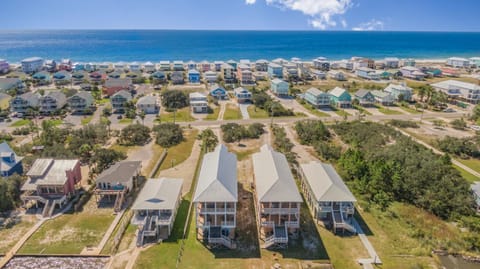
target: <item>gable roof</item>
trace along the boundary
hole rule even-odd
[[[173,178],[160,178],[156,179],[152,178],[147,180],[144,185],[141,191],[138,195],[132,207],[133,210],[160,210],[164,209],[169,210],[173,210],[175,209],[178,198],[181,194],[183,179]]]
[[[132,99],[132,95],[128,92],[125,90],[121,90],[117,92],[112,95],[112,98],[114,98],[118,96],[121,96],[127,100],[131,100]]]
[[[5,141],[0,144],[0,170],[1,172],[8,171],[24,158],[22,157],[18,157],[8,144]],[[14,158],[14,162],[10,162],[9,159],[4,159],[4,157],[8,157],[12,156],[13,153]]]
[[[198,92],[193,92],[189,94],[189,97],[190,99],[195,98],[205,98],[206,100],[207,96],[205,94]]]
[[[120,183],[125,183],[131,180],[133,176],[137,174],[141,167],[141,161],[120,161],[111,166],[105,170],[97,177],[96,182],[102,182],[115,184]]]
[[[329,91],[329,94],[333,95],[331,96],[339,97],[346,93],[346,94],[351,95],[344,89],[339,87],[335,87],[335,88]]]
[[[329,94],[327,93],[322,91],[316,88],[312,87],[313,88],[310,88],[305,92],[308,93],[314,96],[319,96],[325,94]]]
[[[275,84],[286,83],[288,83],[278,78],[273,78],[275,79],[271,80],[271,83]]]
[[[308,183],[314,195],[318,202],[327,202],[331,201],[336,202],[356,202],[355,198],[338,174],[335,170],[332,165],[315,161],[300,165],[306,180]]]
[[[78,92],[69,98],[68,98],[69,100],[76,96],[80,97],[85,100],[89,102],[93,103],[94,99],[91,93],[87,91],[78,91]]]
[[[412,92],[412,89],[410,87],[398,84],[390,84],[383,90],[386,92],[390,93],[395,90],[403,92]]]
[[[291,172],[286,158],[284,154],[274,151],[269,145],[263,145],[259,153],[252,154],[254,169],[256,194],[259,202],[302,202],[302,200]]]
[[[106,80],[104,86],[107,87],[125,87],[125,88],[129,87],[132,83],[131,79],[125,78],[124,79],[120,78],[116,79],[117,78],[110,78]]]
[[[228,152],[227,148],[222,143],[216,147],[214,151],[204,155],[204,157],[195,192],[193,202],[238,202],[237,177],[237,158],[235,154]]]
[[[148,96],[144,96],[140,98],[139,98],[136,104],[137,105],[144,105],[151,104],[156,105],[158,104],[158,100],[157,96],[147,95]]]
[[[359,89],[356,93],[355,91],[355,96],[360,98],[364,98],[365,97],[369,94],[371,94],[371,91],[369,90],[363,89]]]
[[[238,87],[234,89],[234,93],[236,94],[245,93],[250,93],[250,91],[242,87]]]

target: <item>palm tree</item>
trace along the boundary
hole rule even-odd
[[[145,112],[143,110],[137,115],[141,118],[142,122],[142,125],[144,125],[144,120],[146,116]]]
[[[427,90],[425,86],[423,85],[419,87],[417,91],[418,93],[419,98],[420,96],[420,102],[423,102],[423,100],[426,94]]]

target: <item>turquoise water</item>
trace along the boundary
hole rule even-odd
[[[0,58],[4,58],[12,62],[18,62],[25,57],[36,56],[51,59],[69,58],[75,61],[120,61],[199,60],[260,59],[272,60],[279,57],[286,58],[297,57],[308,60],[321,56],[331,59],[349,58],[353,56],[362,56],[378,59],[390,56],[405,58],[435,59],[453,56],[469,57],[480,56],[480,33],[415,32],[352,32],[344,31],[332,32],[310,31],[188,31],[166,30],[62,30],[46,31],[0,31]]]

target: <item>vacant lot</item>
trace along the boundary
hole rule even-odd
[[[33,227],[38,220],[34,215],[26,215],[21,217],[21,221],[9,228],[4,228],[0,229],[0,254],[5,253],[10,250],[25,233],[32,227]]]

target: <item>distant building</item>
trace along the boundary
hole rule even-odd
[[[269,62],[266,60],[260,59],[255,62],[255,71],[262,72],[267,72],[268,70],[268,66]]]
[[[422,72],[417,68],[412,66],[405,66],[401,68],[400,71],[402,74],[402,76],[408,78],[418,80],[423,80],[426,76],[426,74]]]
[[[189,94],[189,100],[190,106],[193,112],[196,113],[206,113],[208,110],[208,103],[207,96],[201,93],[195,92]]]
[[[223,64],[222,66],[222,70],[221,70],[224,82],[228,84],[234,83],[235,81],[235,68],[229,64]]]
[[[326,58],[322,57],[319,57],[313,60],[313,67],[316,69],[323,71],[329,71],[330,69],[330,63]]]
[[[183,84],[185,83],[184,76],[183,72],[181,71],[174,71],[173,73],[172,71],[171,78],[172,84],[177,85]]]
[[[112,108],[115,113],[123,113],[125,110],[127,102],[128,102],[132,100],[132,96],[130,92],[124,90],[120,90],[111,96],[110,101],[111,99]]]
[[[0,176],[3,177],[7,177],[12,175],[15,173],[20,175],[23,173],[23,169],[22,162],[23,157],[19,157],[10,147],[6,142],[2,142],[0,145]]]
[[[413,89],[405,85],[395,84],[389,84],[383,91],[388,93],[394,97],[396,101],[412,101],[413,93]]]
[[[217,82],[218,78],[218,76],[216,72],[214,71],[208,71],[204,73],[204,78],[205,82],[210,84],[215,83]]]
[[[194,69],[192,69],[188,71],[188,79],[189,83],[195,84],[199,84],[200,82],[200,72]]]
[[[169,71],[171,70],[171,66],[169,61],[160,61],[159,66],[159,70],[164,71]]]
[[[53,78],[56,85],[64,85],[72,83],[72,76],[69,72],[65,70],[60,70],[62,71],[59,71],[54,74],[53,73]]]
[[[446,64],[449,66],[460,68],[465,68],[470,66],[470,60],[464,58],[456,57],[450,57],[452,58],[448,58]]]
[[[132,80],[130,78],[120,79],[119,79],[110,78],[105,81],[103,88],[103,93],[109,96],[113,96],[116,93],[120,91],[131,91],[133,88]]]
[[[49,72],[43,71],[39,71],[41,72],[34,73],[32,77],[37,85],[48,85],[51,83],[52,79],[52,77]]]
[[[463,100],[475,104],[479,102],[480,98],[480,86],[475,84],[454,80],[447,80],[436,83],[430,84],[435,90],[440,91],[446,94],[450,98],[459,100]]]
[[[380,74],[376,72],[376,70],[366,67],[360,67],[355,70],[356,75],[361,78],[372,80],[379,80],[380,78]]]
[[[267,71],[271,79],[272,78],[283,78],[283,67],[280,65],[276,63],[270,63],[268,66]]]
[[[373,90],[372,92],[371,90],[372,95],[374,96],[375,102],[385,106],[391,106],[395,102],[395,98],[389,93],[382,91],[377,90]]]
[[[136,106],[139,111],[143,111],[146,114],[158,114],[158,113],[160,109],[160,104],[159,100],[157,96],[150,95],[146,95],[138,99]]]
[[[174,61],[173,64],[173,70],[176,71],[184,71],[184,65],[183,61],[176,60],[178,61]]]
[[[237,67],[237,79],[240,83],[242,85],[254,85],[253,74],[249,66],[244,64],[239,64]]]
[[[2,59],[0,59],[0,74],[5,74],[9,72],[10,65],[9,64],[6,60]]]
[[[346,77],[344,73],[340,71],[335,70],[331,70],[327,72],[328,77],[329,77],[335,80],[340,81],[345,81],[346,79]]]
[[[398,68],[400,63],[400,60],[398,58],[394,57],[388,57],[384,59],[384,67],[387,68]]]
[[[143,64],[143,68],[144,72],[151,73],[155,72],[156,70],[155,64],[154,64],[151,62],[146,62]]]
[[[279,96],[285,96],[289,94],[289,86],[288,82],[282,80],[277,78],[274,78],[271,82],[271,92],[276,95]]]

